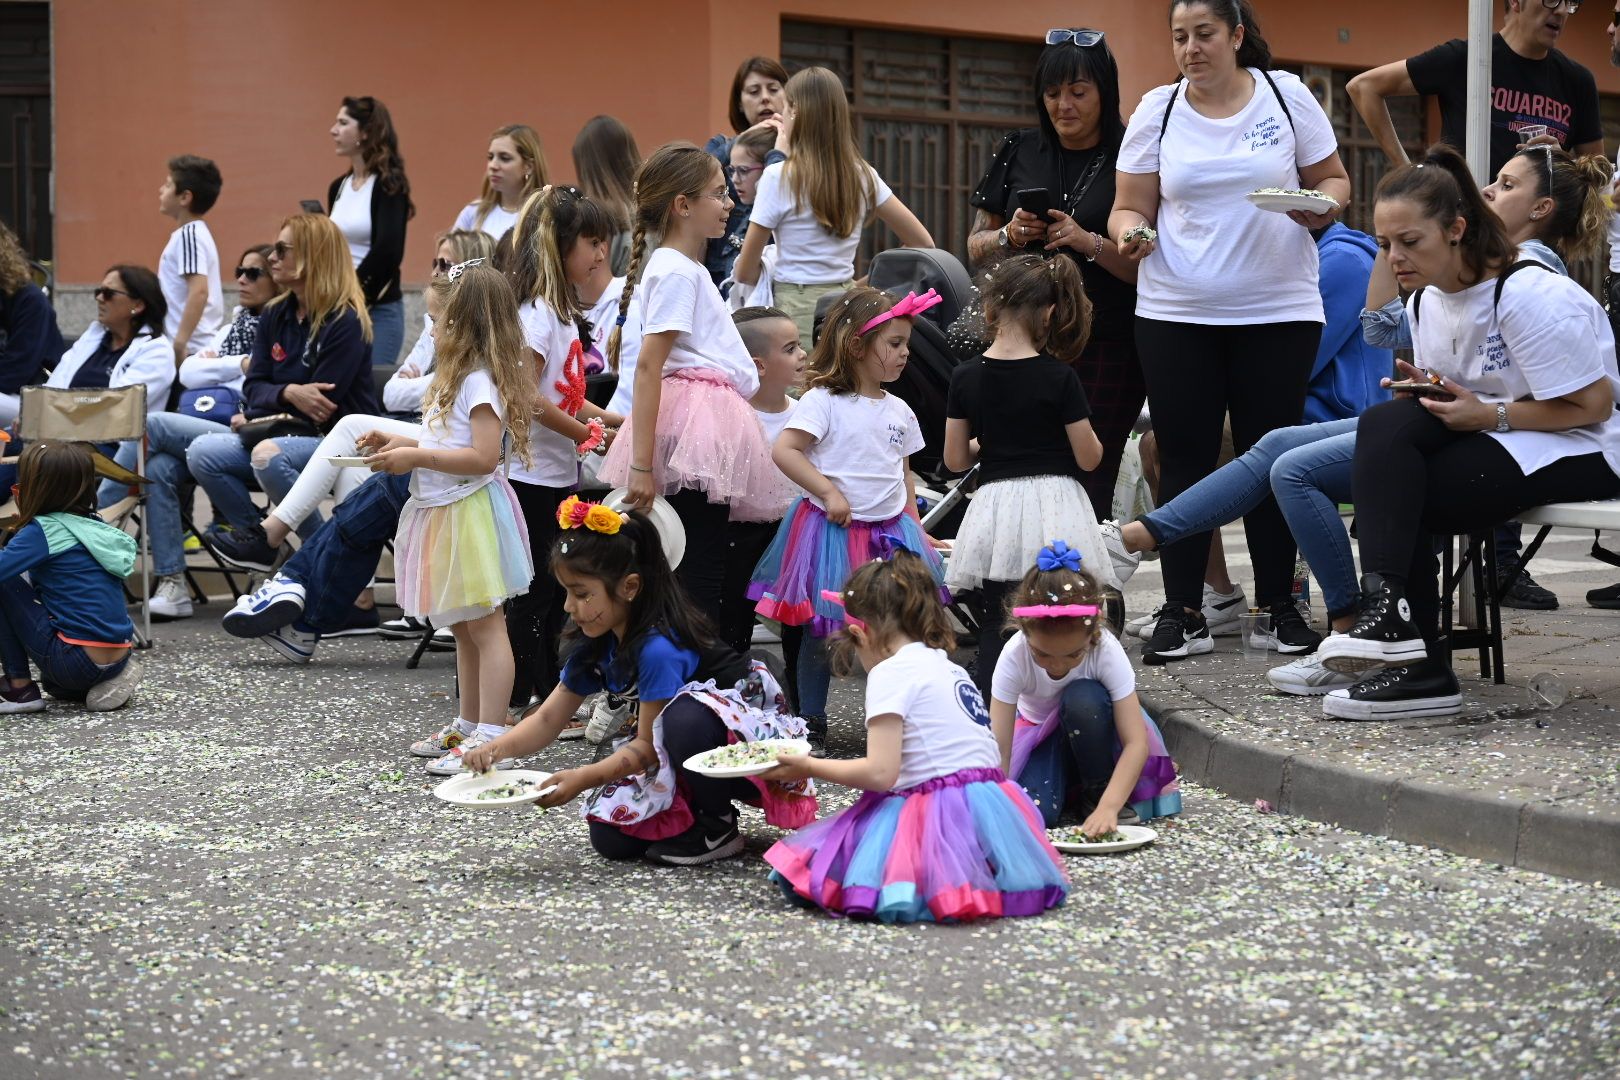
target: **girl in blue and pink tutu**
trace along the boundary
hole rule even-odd
[[[1131,663],[1100,615],[1100,588],[1095,578],[1082,568],[1082,554],[1062,540],[1054,540],[1039,552],[1036,563],[1012,591],[1007,626],[1016,631],[1003,648],[991,679],[990,718],[1002,768],[1030,794],[1049,828],[1074,807],[1088,836],[1103,836],[1122,824],[1180,812],[1181,804],[1175,769],[1158,728],[1139,705]]]
[[[844,626],[844,610],[823,596],[841,589],[850,573],[876,556],[878,536],[894,534],[923,558],[943,598],[944,563],[925,538],[917,513],[908,456],[925,445],[918,421],[907,403],[881,388],[898,377],[907,362],[913,318],[942,300],[932,291],[895,301],[881,291],[864,287],[848,290],[830,309],[809,364],[808,388],[775,444],[773,458],[784,474],[808,494],[790,506],[774,539],[754,570],[749,592],[759,614],[789,626],[809,626],[798,655],[798,710],[809,726],[813,747],[825,740],[827,695],[830,678],[824,640]]]
[[[855,760],[816,759],[807,755],[781,755],[779,766],[761,779],[780,782],[817,778],[865,790],[849,810],[788,835],[765,853],[774,879],[793,900],[836,914],[891,922],[946,921],[1039,914],[1062,903],[1070,887],[1062,859],[1047,840],[1040,815],[1023,789],[1006,778],[980,693],[966,672],[947,657],[955,643],[933,569],[898,537],[885,532],[875,540],[886,557],[860,567],[828,602],[844,608],[846,628],[837,643],[841,667],[857,656],[868,673],[866,698],[867,754]]]

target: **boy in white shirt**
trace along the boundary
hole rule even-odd
[[[213,161],[193,155],[181,155],[168,161],[168,173],[159,193],[159,211],[179,222],[166,245],[159,263],[159,280],[168,307],[164,332],[172,341],[177,365],[195,350],[190,346],[194,339],[199,349],[213,339],[223,320],[224,308],[218,251],[203,217],[216,202],[222,186],[221,174]]]

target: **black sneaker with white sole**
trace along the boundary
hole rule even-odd
[[[1143,661],[1150,665],[1162,665],[1170,661],[1213,652],[1213,642],[1205,619],[1201,613],[1187,611],[1181,604],[1169,603],[1160,609],[1154,632],[1143,651]]]
[[[1370,676],[1350,687],[1332,691],[1323,698],[1323,714],[1328,717],[1353,720],[1395,720],[1449,716],[1460,711],[1461,697],[1458,681],[1449,666],[1439,659],[1424,659],[1411,664],[1386,669]]]
[[[425,624],[414,617],[402,615],[398,618],[385,621],[380,624],[376,632],[379,638],[401,640],[418,640],[426,629]]]
[[[715,817],[699,812],[693,825],[681,834],[653,844],[646,850],[646,857],[651,860],[671,865],[687,866],[700,865],[736,856],[744,850],[744,841],[739,832],[735,812],[725,817]]]
[[[1290,601],[1271,605],[1268,609],[1271,615],[1272,627],[1270,633],[1271,645],[1278,653],[1288,655],[1303,655],[1313,653],[1322,642],[1323,636],[1310,627],[1297,606]]]
[[[1355,674],[1380,668],[1411,664],[1428,656],[1427,647],[1411,619],[1410,608],[1402,590],[1388,582],[1380,574],[1370,573],[1361,577],[1361,612],[1355,625],[1348,633],[1331,636],[1319,646],[1319,654],[1325,667],[1346,674]]]

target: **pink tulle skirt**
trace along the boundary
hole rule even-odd
[[[681,490],[702,490],[710,502],[730,504],[732,521],[778,521],[797,492],[771,459],[771,450],[754,410],[720,373],[706,369],[680,369],[663,376],[652,466],[657,494],[667,496]],[[634,439],[633,420],[627,420],[604,458],[597,478],[615,488],[628,484]]]

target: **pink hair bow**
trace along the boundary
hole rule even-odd
[[[869,320],[859,331],[860,335],[865,335],[878,326],[894,318],[911,318],[943,302],[943,298],[931,287],[927,292],[921,295],[911,292],[903,299],[895,303],[891,309]]]

